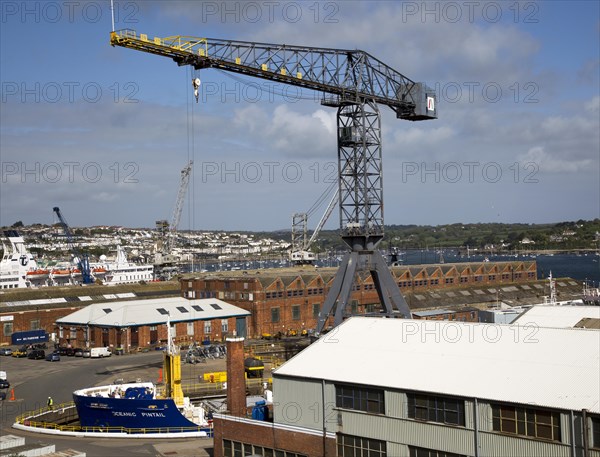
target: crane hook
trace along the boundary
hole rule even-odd
[[[192,79],[192,84],[194,89],[194,93],[196,100],[197,104],[198,103],[199,97],[199,89],[201,82],[200,78],[196,77],[197,78]]]

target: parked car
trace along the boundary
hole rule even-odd
[[[6,389],[10,388],[10,383],[5,379],[0,379],[0,389]]]
[[[68,354],[67,355],[68,348],[64,347],[59,347],[58,349],[59,355],[63,356],[67,356]]]
[[[32,350],[27,356],[28,359],[38,360],[43,359],[45,359],[46,353],[45,355],[45,351],[40,349],[35,349],[37,350]]]
[[[56,352],[49,353],[46,355],[45,360],[48,361],[54,362],[55,361],[60,361],[60,356],[59,352],[54,351]]]
[[[21,349],[17,349],[12,352],[12,357],[21,358],[27,357],[27,353],[26,349],[20,348]]]
[[[6,393],[4,392],[0,392],[0,401],[4,401],[6,398]]]
[[[13,352],[11,348],[0,348],[0,355],[9,356],[11,356]]]
[[[91,357],[91,353],[90,349],[83,349],[82,357],[85,358],[89,358]]]
[[[74,352],[74,356],[77,357],[82,357],[83,355],[83,349],[79,348],[76,348]]]
[[[75,348],[67,348],[66,351],[66,355],[69,356],[74,356],[75,352]]]

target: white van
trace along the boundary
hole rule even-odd
[[[97,348],[91,348],[90,351],[90,357],[93,358],[98,358],[109,357],[111,356],[111,352],[110,352],[108,347],[99,347]]]

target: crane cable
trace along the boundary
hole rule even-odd
[[[187,80],[186,86],[187,114],[187,163],[190,163],[190,160],[194,161],[195,157],[195,141],[194,118],[194,104],[191,100],[190,86],[189,81],[194,81],[196,77],[193,73],[193,68],[189,67],[190,71],[185,76]],[[188,228],[191,229],[195,228],[195,206],[193,201],[195,194],[195,177],[192,171],[191,182],[191,192],[188,192]]]
[[[333,181],[323,192],[314,203],[307,212],[307,217],[309,217],[322,206],[323,202],[330,199],[331,194],[337,185],[337,182]]]

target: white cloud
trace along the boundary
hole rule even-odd
[[[524,154],[517,156],[522,167],[523,166],[531,162],[537,165],[542,173],[571,173],[584,172],[588,171],[594,164],[592,159],[585,159],[575,160],[567,158],[566,159],[555,157],[544,150],[544,147],[536,146],[531,148]]]
[[[591,100],[587,101],[584,105],[584,109],[593,115],[594,114],[598,114],[600,111],[600,96],[596,95]]]
[[[394,135],[395,144],[401,147],[410,146],[422,148],[436,148],[441,149],[447,141],[456,135],[456,133],[450,126],[442,125],[437,127],[426,129],[415,127],[411,127],[407,129],[397,130]]]

